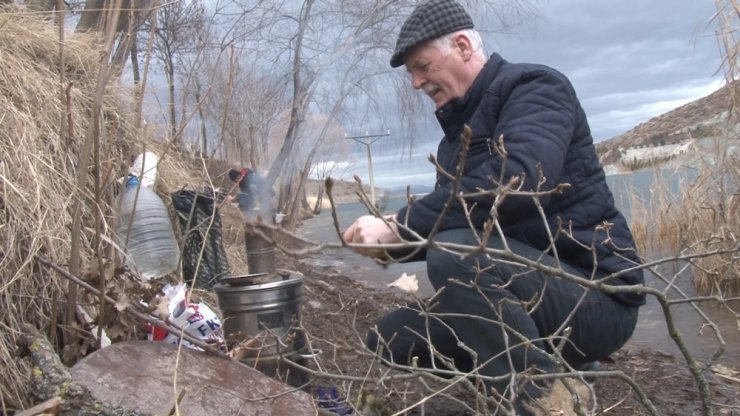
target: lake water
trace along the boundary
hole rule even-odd
[[[671,192],[675,194],[687,183],[696,179],[698,175],[698,171],[688,168],[678,169],[667,169],[660,171],[641,171],[629,174],[623,174],[607,176],[607,182],[614,196],[615,202],[617,206],[629,222],[631,221],[632,211],[632,203],[637,200],[649,205],[652,200],[652,194],[656,188],[666,188]],[[655,186],[656,182],[660,184]]]
[[[404,273],[416,275],[420,284],[419,297],[431,296],[433,290],[426,277],[426,271],[424,262],[390,265],[384,268],[374,262],[347,249],[330,249],[320,260],[323,266],[329,264],[342,273],[375,288],[382,289]],[[675,355],[678,359],[682,359],[678,349],[668,334],[662,310],[654,297],[649,296],[647,304],[641,308],[637,328],[627,347],[655,349]],[[675,321],[691,353],[700,360],[707,360],[716,352],[718,342],[711,329],[705,325],[702,316],[687,303],[672,308]],[[726,343],[725,352],[718,362],[736,369],[740,369],[740,330],[738,320],[733,313],[724,308],[710,304],[701,304],[702,310],[720,329]],[[609,183],[614,193],[617,204],[626,216],[630,216],[630,192],[640,188],[646,193],[642,196],[649,200],[649,191],[655,174],[651,172],[641,172],[634,175],[609,176]],[[307,221],[300,227],[299,234],[312,241],[338,243],[339,239],[334,230],[330,212],[326,211],[320,215]],[[337,214],[341,229],[346,229],[357,217],[368,213],[366,208],[359,203],[339,204]],[[693,294],[688,271],[679,272],[679,265],[667,264],[658,268],[661,274],[675,278],[675,285],[686,293]],[[387,202],[386,212],[393,212],[405,203],[405,198],[390,198]],[[667,285],[651,276],[646,283],[651,287],[662,290]],[[676,190],[680,185],[682,178],[671,175],[665,177]],[[736,311],[740,308],[740,301],[732,305]],[[651,261],[659,258],[655,257],[645,256]],[[674,292],[669,298],[679,298]]]

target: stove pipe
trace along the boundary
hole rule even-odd
[[[245,245],[249,275],[266,274],[272,274],[276,272],[275,254],[274,233],[274,229],[254,223],[247,222],[245,225]]]
[[[276,272],[275,257],[274,229],[264,224],[274,225],[274,211],[271,204],[271,193],[263,178],[256,171],[247,169],[247,174],[243,176],[239,182],[239,193],[237,198],[244,220],[244,235],[248,269],[249,275],[271,275]]]

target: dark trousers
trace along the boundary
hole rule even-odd
[[[518,264],[487,259],[485,255],[480,253],[464,257],[437,249],[429,249],[426,256],[428,276],[437,293],[429,302],[430,314],[424,314],[416,304],[392,311],[377,322],[377,332],[371,329],[367,339],[367,347],[380,353],[387,360],[406,365],[415,357],[420,367],[449,369],[433,358],[428,344],[427,337],[437,352],[452,360],[457,370],[467,372],[480,366],[478,373],[485,376],[501,376],[534,368],[537,373],[555,372],[555,365],[547,351],[552,351],[550,344],[543,339],[554,334],[560,343],[565,335],[560,326],[572,315],[565,326],[571,328],[561,355],[569,364],[575,367],[605,358],[618,349],[629,339],[636,325],[637,308],[623,305],[603,292],[584,288],[579,285]],[[554,265],[554,258],[517,241],[506,239],[513,252],[548,265]],[[471,231],[465,228],[440,232],[434,240],[469,245],[478,245]],[[531,383],[525,383],[518,392],[536,398],[541,390]],[[498,382],[486,383],[500,394],[506,394],[510,378]],[[503,248],[501,237],[495,236],[488,241],[488,248]],[[572,274],[584,276],[574,268],[561,262],[561,267]]]

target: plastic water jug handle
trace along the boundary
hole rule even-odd
[[[127,188],[131,188],[139,186],[139,179],[136,175],[130,174],[127,176],[126,187]]]

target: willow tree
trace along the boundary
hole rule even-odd
[[[360,3],[348,0],[305,0],[288,2],[265,8],[265,15],[270,23],[260,33],[259,38],[250,41],[260,44],[259,67],[282,74],[290,92],[285,132],[279,139],[280,146],[266,170],[266,185],[271,186],[278,184],[277,203],[276,209],[288,213],[295,201],[288,195],[295,195],[296,187],[301,180],[301,173],[305,160],[295,160],[299,156],[306,158],[311,152],[297,152],[296,147],[301,139],[312,148],[311,140],[317,138],[305,136],[303,122],[308,118],[311,107],[316,105],[319,99],[340,102],[347,89],[336,85],[337,79],[351,86],[369,72],[376,72],[385,65],[374,51],[388,50],[390,37],[400,22],[399,8],[407,5],[405,0],[378,0]],[[364,60],[365,66],[356,65]]]
[[[296,148],[299,144],[310,149],[321,137],[305,133],[303,123],[312,111],[324,111],[325,120],[329,123],[339,122],[342,114],[352,110],[345,101],[346,96],[368,94],[363,85],[369,77],[377,78],[377,82],[399,81],[404,71],[391,71],[388,62],[398,29],[417,3],[411,0],[374,0],[362,2],[351,0],[294,0],[279,3],[261,4],[261,17],[266,26],[242,45],[245,49],[254,51],[255,67],[270,72],[276,77],[283,73],[289,92],[288,118],[284,136],[272,139],[280,142],[279,149],[266,168],[266,184],[277,187],[278,210],[285,213],[295,212],[292,207],[296,200],[287,196],[295,196],[306,176],[305,161],[313,152],[297,152]],[[488,21],[491,16],[500,16],[499,22],[528,3],[519,1],[515,7],[504,1],[483,2],[469,1],[468,6],[482,11]]]

